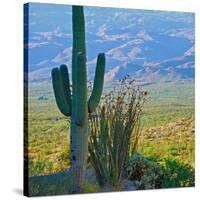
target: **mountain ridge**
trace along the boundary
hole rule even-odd
[[[87,58],[88,74],[89,80],[93,79],[95,71],[96,55],[100,52],[105,52],[106,56],[106,69],[105,80],[110,81],[117,80],[128,74],[139,80],[144,79],[153,80],[178,79],[194,79],[195,68],[194,27],[194,13],[188,13],[161,11],[151,11],[128,9],[85,7],[86,35]],[[67,64],[71,73],[72,38],[71,21],[71,10],[69,6],[59,5],[39,5],[31,4],[29,16],[29,43],[25,45],[29,53],[29,82],[35,82],[50,81],[50,73],[53,66],[58,66],[63,63]]]

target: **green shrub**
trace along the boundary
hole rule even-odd
[[[127,167],[126,170],[128,178],[131,180],[137,181],[138,189],[148,189],[161,188],[162,184],[163,177],[164,175],[164,171],[163,167],[159,164],[153,161],[146,159],[148,158],[143,157],[138,153],[134,153],[130,158],[128,161]]]
[[[130,154],[135,150],[137,143],[140,131],[140,119],[142,111],[142,107],[146,99],[147,92],[141,91],[141,88],[135,85],[133,80],[128,80],[128,77],[126,77],[120,81],[119,80],[119,84],[102,99],[102,104],[96,110],[96,112],[89,116],[89,160],[95,171],[98,181],[100,185],[110,185],[114,189],[118,189],[121,183],[124,171],[125,164]]]
[[[128,178],[131,180],[136,181],[138,186],[138,189],[144,189],[165,188],[188,187],[194,186],[195,179],[195,175],[193,167],[188,164],[186,164],[180,163],[174,160],[169,158],[162,161],[162,165],[158,163],[158,159],[154,157],[150,157],[146,158],[137,153],[134,153],[130,158],[128,162],[126,170]]]
[[[165,162],[165,173],[164,178],[162,183],[162,187],[165,188],[186,187],[190,187],[195,185],[195,173],[193,167],[188,164],[182,164],[172,159],[166,159]]]

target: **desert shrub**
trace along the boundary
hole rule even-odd
[[[165,159],[160,163],[160,159],[159,159],[152,157],[144,157],[142,156],[138,153],[134,153],[130,158],[128,161],[126,170],[128,178],[131,180],[136,181],[138,189],[145,189],[164,188],[187,187],[195,186],[194,185],[195,177],[193,167],[188,164],[179,163],[178,161],[169,158]]]
[[[164,178],[162,183],[162,187],[165,188],[185,187],[189,187],[194,186],[195,182],[195,173],[193,167],[188,164],[184,164],[180,163],[175,160],[171,159],[166,159],[165,162],[165,173]]]
[[[127,77],[123,78],[125,79],[120,80],[114,89],[104,96],[100,106],[97,108],[95,113],[90,114],[89,119],[89,160],[94,168],[96,173],[97,179],[100,185],[109,185],[115,189],[119,188],[123,175],[125,164],[129,155],[135,150],[137,143],[140,131],[140,119],[142,112],[142,108],[147,96],[147,92],[141,90],[140,86],[136,86],[135,82]]]
[[[159,164],[142,156],[138,153],[134,153],[129,159],[127,165],[126,170],[128,178],[137,182],[137,185],[138,189],[150,189],[161,188],[162,186],[162,182],[164,174],[164,168]]]
[[[48,97],[42,96],[38,97],[38,100],[44,100],[44,101],[48,100]]]

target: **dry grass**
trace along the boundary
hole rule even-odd
[[[163,159],[168,158],[172,158],[182,163],[186,163],[192,165],[194,168],[195,154],[195,121],[193,116],[188,118],[176,119],[178,120],[161,126],[157,126],[145,128],[144,127],[142,135],[139,141],[138,149],[143,155],[157,157]]]

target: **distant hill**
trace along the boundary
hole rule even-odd
[[[179,79],[194,79],[195,56],[194,47],[194,14],[190,13],[151,11],[129,9],[85,7],[86,35],[88,73],[89,79],[93,79],[96,62],[96,57],[99,52],[106,52],[106,68],[105,81],[111,81],[119,79],[128,74],[139,80],[154,80],[152,81]],[[71,6],[48,4],[38,4],[32,3],[30,7],[29,22],[29,43],[26,45],[29,50],[29,82],[42,82],[50,80],[50,72],[53,66],[58,66],[63,63],[67,63],[71,72],[72,35],[71,24]]]

